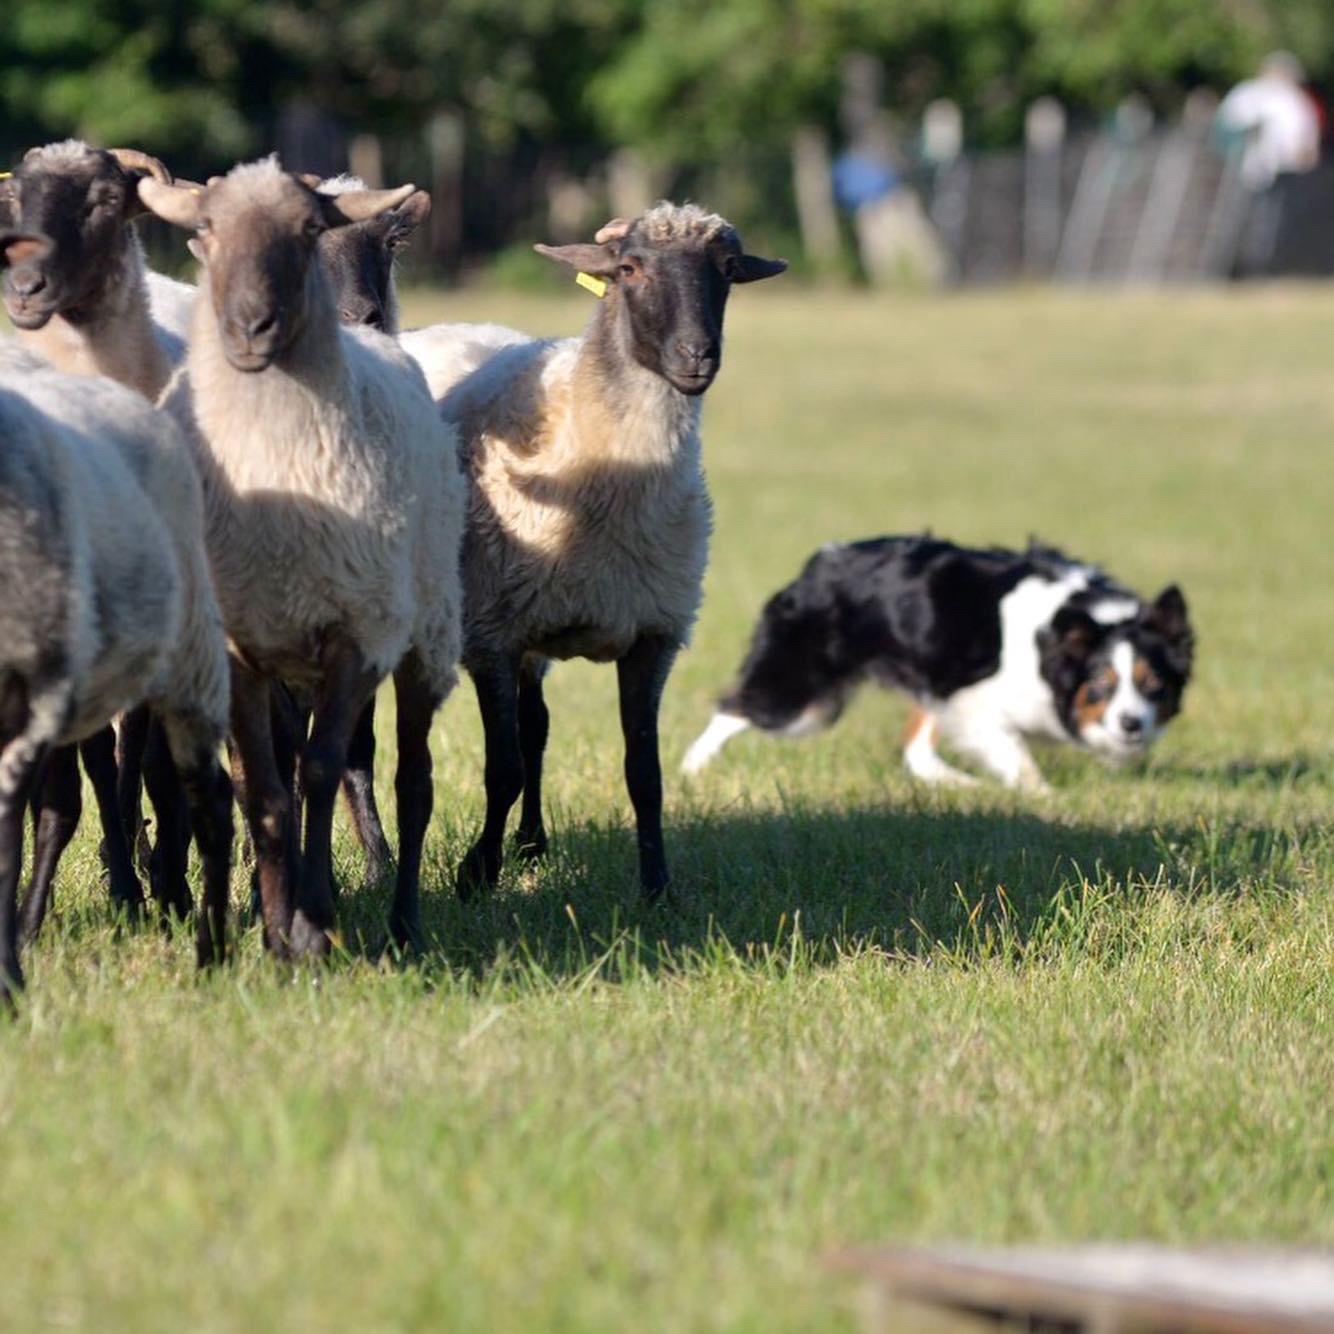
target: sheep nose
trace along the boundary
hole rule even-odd
[[[695,362],[710,361],[716,359],[717,345],[711,341],[689,342],[683,340],[677,343],[677,350],[683,357]]]
[[[340,309],[339,315],[341,323],[351,326],[361,326],[382,330],[384,323],[382,312],[378,306],[368,306],[363,308],[347,307]]]
[[[11,289],[15,295],[25,299],[40,294],[46,286],[46,276],[38,270],[31,268],[10,269],[8,276]]]
[[[245,334],[251,338],[260,337],[269,332],[276,326],[276,315],[272,312],[262,315],[256,316],[244,322],[243,327]]]
[[[1128,735],[1136,735],[1144,731],[1144,721],[1138,714],[1122,713],[1120,720],[1122,730]]]

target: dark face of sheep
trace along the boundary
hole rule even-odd
[[[4,305],[16,328],[38,330],[59,313],[76,320],[81,309],[94,303],[108,275],[114,273],[124,245],[126,224],[144,211],[137,194],[137,183],[145,177],[170,183],[171,177],[161,162],[129,149],[99,150],[75,143],[31,150],[9,180],[2,182],[5,210],[18,230],[43,233],[51,243],[45,253],[9,262],[4,281]]]
[[[324,232],[318,243],[319,256],[331,289],[340,321],[348,326],[361,325],[393,332],[397,316],[391,285],[395,254],[406,245],[411,235],[430,212],[430,196],[420,189],[408,197],[403,203],[374,219]]]
[[[332,229],[373,219],[404,202],[415,190],[411,185],[390,191],[350,191],[337,196],[320,195],[300,178],[282,171],[270,161],[240,167],[200,189],[179,188],[146,181],[140,188],[145,204],[165,220],[195,230],[194,251],[207,267],[205,275],[225,357],[237,371],[260,372],[278,360],[306,327],[315,288],[326,281],[317,258],[321,236]]]
[[[615,302],[614,318],[621,321],[627,347],[636,362],[663,378],[683,394],[693,396],[705,393],[720,370],[724,313],[731,285],[773,277],[787,269],[786,261],[765,259],[745,253],[735,230],[721,219],[693,208],[661,205],[633,223],[617,218],[598,231],[595,245],[537,246],[538,251],[607,282],[606,299]]]

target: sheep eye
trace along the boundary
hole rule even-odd
[[[314,219],[309,219],[304,226],[304,233],[307,239],[312,240],[317,239],[324,229],[323,225],[318,221]]]
[[[622,276],[631,277],[635,276],[638,271],[637,265],[628,262],[618,265],[618,271]]]

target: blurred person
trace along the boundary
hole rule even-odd
[[[1304,69],[1295,56],[1281,51],[1265,56],[1255,77],[1241,82],[1226,94],[1217,110],[1217,123],[1226,139],[1240,140],[1239,180],[1251,199],[1240,234],[1235,270],[1238,275],[1262,275],[1274,272],[1287,193],[1284,182],[1319,165],[1322,121],[1318,105],[1304,86]]]
[[[1225,133],[1248,136],[1241,151],[1241,178],[1248,187],[1257,192],[1270,188],[1281,174],[1308,171],[1317,166],[1320,146],[1320,118],[1317,106],[1304,87],[1304,69],[1296,57],[1286,52],[1274,52],[1263,59],[1256,77],[1242,81],[1227,93],[1218,107],[1218,122]]]

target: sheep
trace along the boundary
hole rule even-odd
[[[31,254],[6,283],[6,303],[20,337],[58,367],[77,373],[105,373],[155,400],[182,357],[198,289],[147,269],[132,221],[145,211],[133,186],[142,175],[170,183],[173,176],[159,160],[132,149],[99,150],[72,139],[31,150],[10,179],[0,182],[0,196],[20,223],[58,238],[39,260]],[[385,216],[321,235],[318,248],[336,286],[351,289],[339,309],[344,322],[397,325],[397,305],[391,275],[392,254],[429,210],[429,197],[418,190]],[[113,900],[136,912],[143,898],[129,855],[128,839],[139,826],[139,764],[146,736],[144,719],[138,716],[121,729],[120,821],[115,820],[117,768],[111,731],[86,740],[80,748],[101,808]],[[33,884],[24,919],[25,938],[37,932],[48,900],[52,870],[79,819],[79,784],[63,760],[51,764],[51,779],[62,795],[48,807],[48,828],[40,829]],[[371,878],[380,877],[390,856],[367,778],[373,758],[374,736],[369,724],[358,729],[346,785],[359,836],[366,847]],[[151,747],[146,775],[159,819],[160,843],[189,837],[178,821],[171,774],[162,770]],[[187,913],[191,902],[184,881],[167,880],[159,861],[152,876],[154,892],[164,909]],[[355,178],[341,177],[318,183],[324,193],[335,194],[361,186]],[[378,304],[369,301],[356,279],[373,277],[387,289]]]
[[[398,333],[399,311],[393,268],[395,255],[430,212],[429,193],[416,189],[399,204],[377,216],[322,232],[316,246],[340,321],[345,325],[370,327],[391,334]],[[371,884],[383,880],[393,861],[374,795],[373,772],[375,748],[373,698],[363,712],[352,735],[342,787],[366,861],[366,878]],[[301,707],[280,687],[273,693],[275,739],[284,776],[290,776],[295,760],[295,740],[309,729],[309,710]],[[326,179],[301,172],[299,179],[319,193],[332,196],[366,190],[363,180],[346,174]],[[203,263],[205,253],[198,238],[187,242],[191,253]]]
[[[394,257],[429,213],[431,204],[429,193],[417,189],[396,206],[372,218],[324,232],[318,240],[319,254],[340,321],[347,325],[363,325],[395,336],[399,330],[399,307],[393,273]],[[393,861],[374,796],[373,773],[375,747],[373,699],[359,718],[350,743],[342,787],[355,830],[365,853],[367,881],[374,883],[383,879]],[[345,175],[324,179],[302,174],[301,179],[322,194],[334,196],[367,188],[356,176]],[[292,724],[303,730],[308,720],[297,716]]]
[[[365,325],[394,336],[399,332],[399,306],[393,274],[394,259],[414,231],[430,213],[431,201],[428,192],[416,189],[398,205],[373,218],[322,233],[319,242],[320,258],[330,284],[340,320],[347,325]],[[365,191],[365,183],[355,176],[343,175],[322,180],[307,176],[300,178],[322,194],[332,196]]]
[[[421,849],[432,801],[429,729],[434,713],[455,682],[461,639],[458,553],[464,496],[453,433],[439,418],[418,368],[393,342],[373,330],[340,326],[314,245],[321,232],[381,214],[405,201],[414,188],[322,195],[269,159],[239,166],[197,191],[146,178],[139,196],[158,216],[195,232],[206,263],[185,365],[165,396],[165,407],[194,434],[205,494],[207,547],[231,648],[234,736],[246,778],[246,810],[257,859],[266,945],[278,955],[327,954],[333,917],[330,877],[332,808],[353,727],[381,678],[393,671],[398,701],[400,856],[390,927],[396,941],[406,947],[419,939],[418,889]],[[300,761],[306,812],[305,853],[294,900],[285,855],[291,799],[274,758],[269,682],[276,680],[315,697],[314,725]]]
[[[184,352],[184,329],[194,297],[194,287],[148,271],[132,221],[145,212],[134,187],[142,175],[170,182],[171,174],[159,160],[133,149],[97,150],[75,139],[30,149],[11,177],[0,182],[0,199],[17,226],[46,235],[51,245],[30,248],[5,270],[4,301],[21,343],[64,372],[106,375],[155,400]],[[113,901],[135,913],[144,898],[129,855],[129,840],[139,823],[138,747],[130,739],[144,736],[142,716],[123,727],[119,796],[115,737],[109,729],[85,741],[80,748],[99,803]],[[39,826],[32,888],[26,904],[23,931],[26,938],[37,931],[49,897],[53,869],[79,818],[79,787],[72,756],[52,759],[46,827]],[[187,908],[190,896],[183,880],[167,883],[159,863],[153,889],[164,907]],[[176,803],[164,804],[171,793],[159,785],[152,791],[164,836],[178,837]]]
[[[604,293],[582,337],[539,341],[497,326],[443,326],[401,337],[403,347],[419,359],[445,418],[458,423],[472,488],[463,551],[465,620],[463,661],[475,682],[486,735],[485,826],[457,872],[460,895],[498,880],[507,814],[522,791],[519,848],[540,855],[547,843],[541,812],[540,775],[549,722],[541,682],[548,660],[578,657],[617,663],[626,781],[636,818],[641,889],[652,900],[669,885],[661,828],[662,787],[657,737],[657,707],[675,655],[688,638],[699,604],[711,522],[699,437],[700,400],[719,370],[724,307],[732,284],[777,276],[787,263],[747,255],[732,225],[697,206],[661,202],[636,220],[615,219],[598,232],[594,243],[537,247],[538,252],[587,274]]]
[[[45,251],[9,268],[4,285],[5,306],[21,343],[67,373],[104,374],[156,401],[184,350],[183,325],[193,300],[190,286],[147,271],[142,245],[130,223],[145,211],[136,193],[137,181],[147,178],[170,184],[172,176],[159,160],[133,149],[98,150],[79,140],[67,140],[31,149],[0,187],[0,202],[6,203],[15,229],[45,234],[53,244]]]
[[[43,760],[54,747],[70,747],[104,727],[112,716],[146,699],[159,714],[184,785],[204,865],[205,907],[197,921],[197,954],[201,965],[223,959],[231,842],[230,786],[216,756],[227,724],[229,687],[223,626],[203,556],[203,499],[193,463],[174,425],[136,394],[104,378],[66,375],[11,342],[0,346],[0,584],[7,590],[0,611],[0,992],[11,1006],[23,983],[17,932],[17,884],[22,857],[23,813]],[[0,254],[47,243],[39,235],[7,233],[0,237]]]

